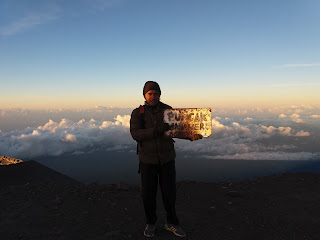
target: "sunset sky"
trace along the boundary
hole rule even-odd
[[[75,1],[51,0],[1,0],[0,5],[0,74],[1,92],[0,109],[13,108],[88,108],[98,106],[135,107],[143,102],[142,91],[143,84],[149,80],[157,81],[162,89],[162,100],[167,103],[176,107],[243,105],[320,104],[320,0],[254,0],[242,1],[234,0],[226,1],[204,0],[197,1],[183,0],[163,0],[159,1],[141,0],[79,0]]]

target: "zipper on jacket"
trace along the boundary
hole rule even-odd
[[[157,149],[158,163],[160,167],[161,163],[160,158],[159,145],[160,147],[159,139],[156,133],[156,143]],[[155,123],[155,127],[157,127],[157,123],[155,120],[154,125]]]

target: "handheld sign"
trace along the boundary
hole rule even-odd
[[[169,124],[170,128],[171,129],[164,134],[173,138],[189,138],[195,134],[199,134],[205,137],[209,137],[212,133],[212,125],[211,108],[178,108],[176,109],[166,109],[164,112],[164,122]]]

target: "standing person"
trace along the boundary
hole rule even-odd
[[[133,110],[130,122],[130,132],[134,140],[138,142],[137,150],[139,157],[139,171],[141,175],[142,191],[143,204],[146,218],[146,226],[144,232],[145,237],[153,237],[157,219],[156,208],[156,199],[158,183],[158,178],[161,191],[163,203],[166,213],[166,217],[167,223],[163,226],[167,230],[173,232],[176,236],[185,237],[186,233],[180,228],[178,218],[176,214],[175,204],[176,198],[176,180],[175,159],[176,155],[174,147],[174,142],[172,138],[165,135],[165,131],[169,130],[169,125],[163,122],[163,110],[173,108],[160,101],[161,90],[157,82],[149,81],[145,83],[143,90],[143,95],[145,99],[145,105]],[[201,137],[196,136],[195,141]]]

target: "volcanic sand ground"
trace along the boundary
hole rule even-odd
[[[270,176],[242,182],[222,182],[212,183],[190,182],[177,182],[177,200],[176,209],[183,228],[187,233],[186,239],[205,239],[234,240],[247,239],[284,240],[320,239],[320,174],[312,173],[292,173]],[[54,173],[45,179],[44,174],[38,174],[39,179],[23,177],[24,171],[20,171],[18,176],[14,176],[14,170],[8,178],[2,173],[0,188],[0,204],[1,208],[0,231],[0,240],[19,239],[91,240],[114,239],[146,239],[143,235],[143,230],[145,223],[140,193],[140,187],[136,185],[119,184],[115,185],[97,184],[82,184],[60,175],[53,177]],[[162,206],[160,191],[158,197],[158,229],[153,239],[180,239],[162,228],[165,221],[165,212]],[[37,166],[37,170],[43,172],[44,168]],[[11,181],[18,178],[16,182]]]

